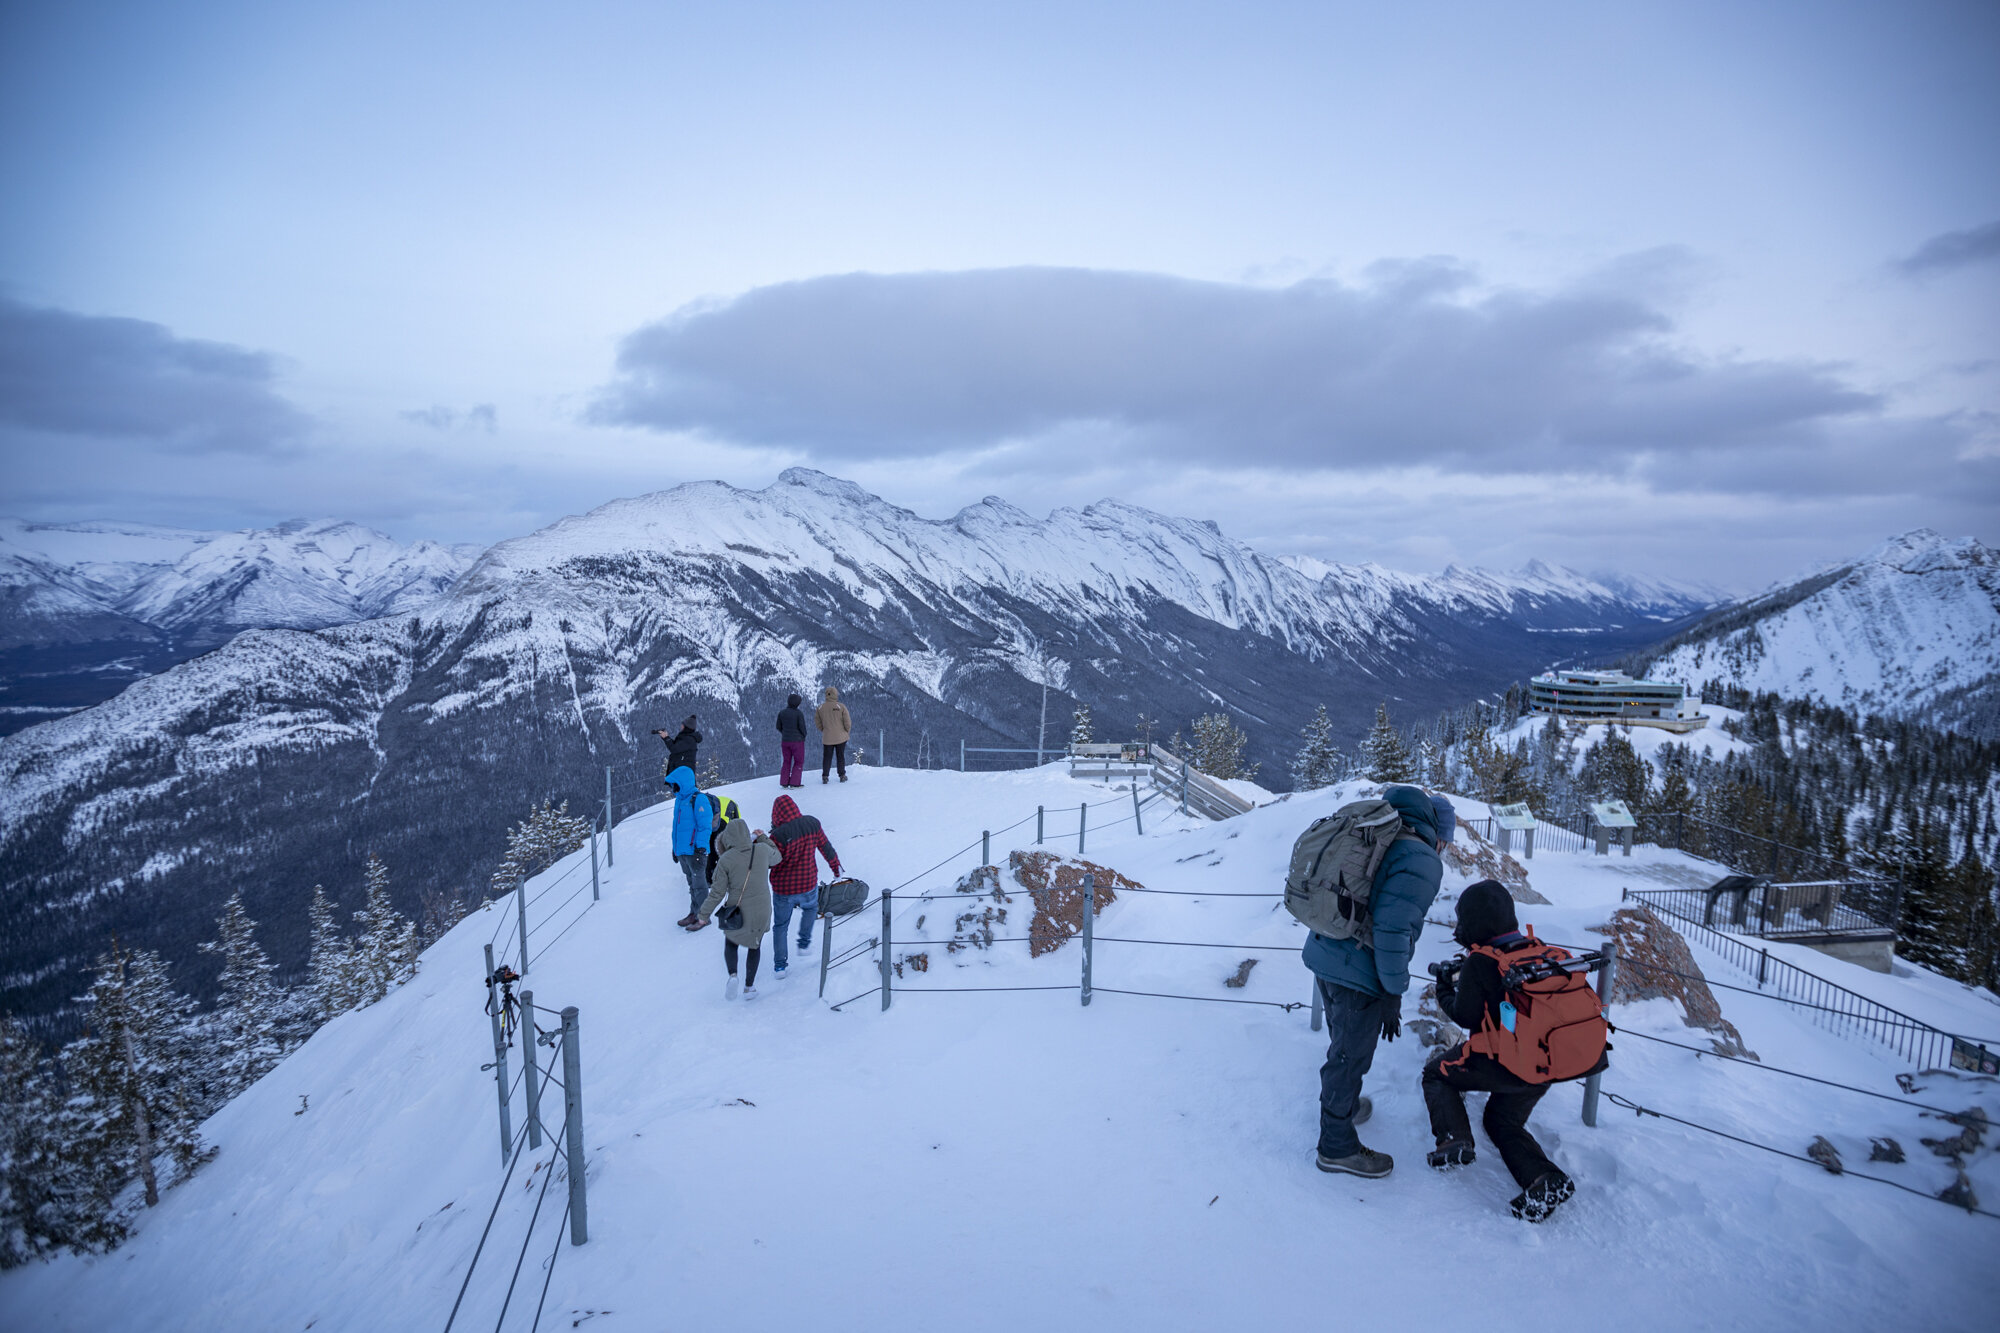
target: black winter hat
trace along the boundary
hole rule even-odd
[[[692,730],[697,728],[697,720],[696,715],[691,714],[683,721],[683,727],[687,729]]]
[[[788,695],[788,707],[797,708],[802,702],[802,696],[796,693],[792,693]]]
[[[1454,938],[1461,946],[1472,947],[1519,928],[1513,900],[1504,886],[1491,878],[1473,883],[1461,893],[1456,903],[1457,919]]]

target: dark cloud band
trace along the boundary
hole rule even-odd
[[[1864,450],[1885,405],[1821,363],[1702,357],[1677,344],[1669,317],[1644,298],[1603,284],[1547,293],[1482,290],[1462,267],[1443,260],[1378,266],[1361,285],[1317,280],[1277,289],[1199,282],[1148,274],[1046,268],[828,277],[759,288],[730,301],[687,308],[624,339],[615,380],[595,400],[591,419],[809,451],[826,460],[902,458],[1037,441],[1097,426],[1108,448],[1142,450],[1153,458],[1332,468],[1435,466],[1474,471],[1671,476],[1693,466],[1761,473],[1851,440]],[[1943,466],[1905,458],[1900,467]]]
[[[276,369],[271,356],[225,344],[179,338],[163,326],[135,319],[87,316],[0,298],[0,425],[61,436],[146,440],[196,451],[264,452],[285,445],[305,433],[309,418],[272,389]]]

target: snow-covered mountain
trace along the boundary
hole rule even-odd
[[[0,733],[101,701],[135,679],[204,652],[248,628],[314,629],[404,612],[434,600],[468,568],[480,549],[420,541],[408,546],[355,523],[330,520],[289,522],[270,529],[214,532],[114,523],[38,524],[0,518],[0,652],[5,654],[5,678],[0,680]]]
[[[2000,553],[1969,537],[1954,541],[1920,528],[1890,539],[1862,556],[1719,611],[1669,642],[1649,667],[1656,674],[1699,682],[1719,678],[1756,690],[1809,698],[1891,716],[1906,716],[1980,736],[2000,738]]]
[[[856,719],[855,749],[905,765],[955,762],[960,740],[976,746],[1035,746],[1045,679],[1055,690],[1046,742],[1061,745],[1077,700],[1091,705],[1103,735],[1130,735],[1144,713],[1166,734],[1224,707],[1251,733],[1250,754],[1280,783],[1300,727],[1323,700],[1344,735],[1359,736],[1383,699],[1401,713],[1429,711],[1498,690],[1553,659],[1631,651],[1667,633],[1660,618],[1697,611],[1696,601],[1631,605],[1582,577],[1537,568],[1507,576],[1456,570],[1428,579],[1351,565],[1302,570],[1229,539],[1213,525],[1106,502],[1037,519],[995,498],[931,521],[830,476],[796,468],[759,492],[704,482],[619,501],[492,548],[438,602],[388,617],[311,632],[260,630],[131,687],[103,705],[0,740],[0,909],[18,915],[0,1003],[44,1013],[77,994],[73,974],[116,928],[144,943],[189,952],[233,887],[273,929],[280,962],[294,966],[304,953],[302,896],[317,882],[350,892],[370,850],[390,863],[407,904],[422,890],[462,891],[483,881],[507,827],[535,800],[599,800],[609,767],[623,799],[656,789],[660,752],[647,731],[697,712],[711,753],[732,777],[776,765],[773,718],[788,692],[839,686]]]

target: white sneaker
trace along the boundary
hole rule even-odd
[[[780,979],[785,978],[788,974],[788,967],[783,964],[774,965],[773,974],[775,977]]]
[[[735,1000],[738,996],[740,988],[740,980],[736,975],[730,974],[725,982],[724,993],[725,1000]]]
[[[743,989],[741,999],[746,1002],[757,1000],[759,992],[753,986],[748,986]]]

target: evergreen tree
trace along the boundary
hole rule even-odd
[[[309,910],[310,932],[310,950],[308,966],[308,988],[316,1021],[322,1023],[355,1007],[357,999],[353,984],[352,943],[339,937],[333,908],[320,885],[315,885]]]
[[[156,1206],[160,1193],[157,1158],[168,1156],[183,1178],[210,1155],[198,1136],[199,1118],[187,1085],[188,1062],[181,1039],[191,1020],[192,1002],[174,992],[157,954],[116,948],[99,960],[99,974],[90,991],[87,1034],[64,1049],[62,1059],[71,1090],[64,1123],[65,1150],[81,1168],[96,1225],[78,1237],[83,1245],[113,1244],[123,1233],[113,1210],[117,1193],[136,1174],[147,1206]]]
[[[1623,729],[1614,725],[1606,727],[1604,736],[1586,751],[1578,783],[1589,797],[1598,801],[1623,800],[1636,815],[1645,808],[1652,774],[1651,765],[1638,754]]]
[[[69,1243],[72,1237],[89,1228],[89,1218],[75,1218],[69,1185],[74,1174],[62,1151],[61,1118],[63,1099],[33,1037],[9,1016],[0,1015],[0,1269],[17,1266]]]
[[[582,846],[592,833],[591,819],[569,815],[566,801],[559,807],[545,801],[540,807],[531,807],[528,817],[509,832],[507,850],[489,881],[493,897],[502,897],[513,893],[516,881],[531,878]]]
[[[1333,742],[1330,719],[1325,705],[1321,704],[1301,732],[1302,744],[1292,764],[1291,773],[1296,790],[1306,791],[1319,789],[1331,785],[1339,779],[1341,765],[1339,752]]]
[[[1416,780],[1415,767],[1408,747],[1392,725],[1385,703],[1379,704],[1375,723],[1362,743],[1361,754],[1365,773],[1370,781],[1385,783],[1407,783]]]
[[[1241,756],[1249,738],[1222,712],[1199,717],[1193,724],[1193,747],[1192,764],[1198,770],[1220,779],[1251,779],[1260,765],[1244,766]]]
[[[1080,701],[1073,715],[1073,725],[1070,741],[1071,747],[1093,744],[1092,718],[1089,706]]]
[[[255,922],[248,917],[239,892],[230,897],[218,922],[218,939],[201,945],[202,952],[221,955],[223,962],[215,1008],[216,1022],[211,1025],[212,1058],[219,1083],[219,1098],[225,1101],[243,1091],[277,1064],[283,1053],[279,1033],[285,997],[273,979],[275,969],[254,937]]]
[[[377,856],[370,855],[365,871],[366,901],[363,909],[353,915],[360,929],[352,948],[351,972],[357,1005],[364,1006],[377,1002],[416,974],[417,950],[414,925],[397,913],[390,898],[388,869]]]
[[[703,759],[696,781],[697,789],[705,791],[723,785],[725,780],[717,757],[712,753]],[[857,763],[859,760],[859,751],[857,747]],[[562,808],[566,811],[567,801]]]

